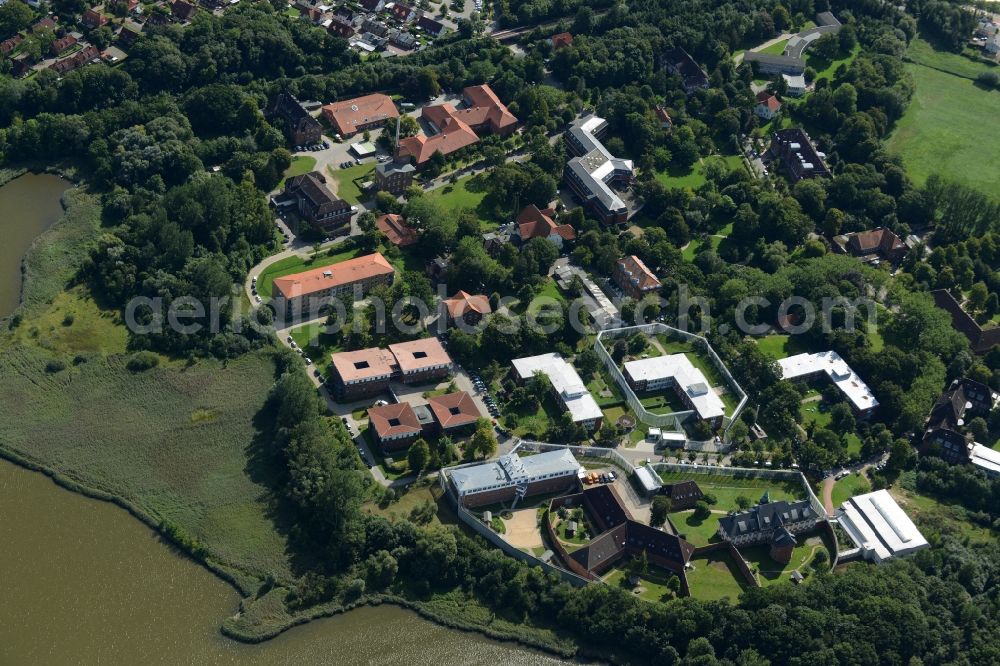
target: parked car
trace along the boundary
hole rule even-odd
[[[307,366],[312,364],[312,362],[311,358],[305,356],[304,361]]]
[[[259,304],[262,303],[262,300],[260,296],[259,295],[255,295],[255,302]]]
[[[291,335],[288,335],[286,338],[286,342],[291,343],[293,343],[293,339]]]

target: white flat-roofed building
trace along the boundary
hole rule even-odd
[[[653,495],[658,492],[662,485],[659,477],[655,471],[649,464],[645,466],[636,468],[636,476],[646,495]]]
[[[887,491],[883,490],[856,496],[844,502],[838,514],[840,526],[845,530],[861,551],[865,559],[880,563],[893,557],[900,557],[924,548],[929,545],[912,521]]]
[[[990,477],[995,477],[1000,476],[1000,452],[978,443],[973,443],[970,448],[969,457],[969,462],[973,465],[982,470]]]
[[[521,457],[516,452],[508,454],[482,464],[455,469],[448,472],[449,479],[462,504],[466,506],[482,506],[521,497],[565,490],[578,483],[579,474],[583,468],[567,448],[529,456]]]
[[[848,399],[856,413],[865,416],[869,415],[879,404],[870,389],[842,358],[834,350],[820,353],[802,353],[778,361],[782,379],[807,379],[820,374],[825,374],[841,391]]]
[[[573,420],[588,430],[600,429],[603,413],[573,366],[555,352],[535,356],[514,359],[512,363],[517,380],[522,383],[530,381],[538,372],[547,376],[558,398]]]
[[[713,390],[702,372],[692,364],[684,353],[668,355],[631,361],[624,363],[624,376],[634,391],[658,391],[664,389],[673,388],[688,408],[694,410],[700,419],[713,422],[720,421],[725,414],[725,406],[722,400]]]

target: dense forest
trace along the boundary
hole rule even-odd
[[[997,518],[998,486],[977,473],[914,457],[909,441],[949,379],[970,375],[1000,390],[1000,353],[976,358],[926,293],[935,288],[970,290],[981,314],[999,312],[1000,212],[986,197],[935,176],[919,188],[881,144],[909,104],[914,85],[900,58],[919,22],[887,3],[765,0],[604,3],[501,1],[496,14],[504,26],[558,19],[576,35],[572,45],[553,53],[547,29],[525,35],[522,58],[467,26],[429,49],[403,58],[360,59],[341,38],[281,14],[285,2],[242,3],[220,17],[201,11],[189,26],[161,25],[139,39],[123,66],[92,65],[59,77],[47,70],[25,80],[0,75],[0,164],[49,163],[74,168],[101,197],[105,232],[78,276],[107,307],[120,310],[131,297],[222,297],[277,245],[264,194],[277,186],[291,159],[284,137],[261,113],[268,97],[281,89],[323,101],[386,90],[414,99],[486,81],[525,123],[525,164],[495,163],[482,182],[493,217],[512,216],[514,202],[544,204],[552,198],[568,156],[546,137],[588,107],[609,120],[608,150],[635,160],[640,176],[635,188],[651,221],[641,236],[609,230],[577,210],[564,218],[578,230],[571,260],[598,275],[607,275],[622,253],[636,254],[669,278],[663,293],[668,321],[675,322],[681,285],[710,305],[712,318],[727,320],[746,295],[764,295],[771,304],[748,312],[751,323],[772,323],[783,298],[842,298],[829,329],[804,334],[811,347],[836,350],[868,381],[881,405],[875,422],[857,425],[842,406],[831,424],[798,437],[800,389],[779,380],[768,358],[742,333],[709,327],[708,312],[691,311],[755,403],[737,432],[759,419],[775,443],[777,458],[824,470],[845,460],[845,434],[857,432],[866,455],[892,452],[889,471],[929,494],[961,503],[975,522],[991,526]],[[928,535],[935,547],[884,568],[852,567],[840,575],[817,574],[805,587],[777,586],[748,592],[737,605],[681,600],[649,605],[607,585],[575,590],[450,528],[429,529],[419,517],[391,522],[359,510],[376,493],[341,426],[325,419],[298,361],[290,354],[269,402],[274,421],[267,461],[280,470],[281,495],[298,519],[293,540],[318,563],[287,599],[291,609],[393,589],[423,600],[442,592],[481,604],[502,617],[556,629],[591,647],[618,645],[638,664],[998,664],[1000,553],[995,545],[974,544],[944,528]],[[757,181],[741,170],[708,167],[703,186],[671,189],[653,177],[657,169],[692,167],[701,157],[735,150],[739,137],[760,127],[752,112],[751,67],[734,65],[731,55],[831,9],[849,26],[831,50],[838,56],[860,46],[860,55],[816,83],[816,90],[795,112],[827,155],[834,177],[822,182]],[[403,202],[381,196],[378,207],[423,220],[417,255],[452,254],[447,282],[526,301],[541,289],[557,251],[543,240],[490,257],[479,240],[476,214],[450,211],[413,191]],[[552,350],[570,355],[580,338],[562,309],[555,334],[509,333],[501,316],[476,335],[453,330],[448,343],[457,360],[496,376],[513,356]],[[915,228],[932,229],[935,250],[910,252],[896,277],[834,253],[822,236],[886,226],[903,238]],[[232,321],[225,331],[133,336],[129,345],[179,356],[234,357],[271,341]],[[950,3],[929,0],[914,5],[921,28],[953,42],[968,32],[964,13]],[[708,70],[712,87],[687,95],[659,58],[671,46],[683,46]],[[12,0],[0,11],[0,30],[20,30],[35,17]],[[864,314],[864,299],[873,299],[881,334],[877,350],[871,330],[845,325]],[[689,262],[679,249],[733,224],[733,233],[716,249],[706,241]],[[425,278],[413,275],[385,297],[432,294]],[[659,129],[653,107],[668,108],[675,127],[668,135]],[[365,328],[344,344],[352,349],[377,342]],[[551,438],[571,442],[581,435],[562,422]],[[362,245],[378,242],[369,217]]]

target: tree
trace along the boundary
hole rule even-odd
[[[916,454],[911,444],[906,439],[900,438],[894,441],[890,450],[890,455],[887,464],[887,468],[892,471],[901,472],[912,468],[916,460]]]
[[[422,438],[418,438],[410,447],[407,456],[409,467],[412,472],[419,475],[426,468],[430,458],[430,451],[428,443]]]
[[[974,312],[980,312],[984,310],[989,296],[989,288],[982,282],[974,283],[969,293],[969,305]]]
[[[592,348],[588,347],[579,353],[574,360],[574,365],[584,378],[589,377],[595,373],[600,366],[601,361],[596,351]]]
[[[833,431],[841,435],[844,435],[854,430],[856,426],[856,421],[850,406],[845,402],[839,402],[831,408],[830,413],[831,418],[830,427]]]
[[[671,509],[671,503],[669,498],[664,495],[658,495],[653,498],[651,505],[651,515],[650,524],[656,528],[664,524]]]
[[[700,500],[695,503],[694,510],[694,517],[701,520],[708,518],[711,514],[711,510],[709,504],[703,500]]]
[[[11,36],[29,26],[34,18],[34,13],[28,5],[20,0],[11,0],[0,6],[0,37],[5,38]]]
[[[493,429],[492,425],[488,419],[480,418],[477,422],[476,430],[467,447],[471,452],[473,457],[480,454],[485,460],[491,458],[495,455],[498,445]]]
[[[738,495],[735,499],[736,506],[743,511],[749,509],[753,502],[747,497],[742,495]]]
[[[982,416],[977,416],[969,421],[967,428],[977,442],[989,442],[989,429],[986,421]]]

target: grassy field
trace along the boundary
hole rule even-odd
[[[715,536],[719,525],[719,520],[724,515],[713,513],[704,519],[696,518],[693,510],[686,510],[671,514],[671,520],[679,533],[683,534],[685,539],[697,547],[701,547],[718,540]]]
[[[800,409],[801,421],[804,426],[810,423],[815,423],[815,426],[824,428],[830,425],[832,419],[829,407],[819,401],[808,401],[800,404]]]
[[[307,324],[293,329],[289,333],[298,346],[306,350],[306,354],[314,363],[315,368],[319,369],[325,376],[331,364],[330,355],[343,350],[340,345],[341,336],[323,333],[325,326],[321,324]]]
[[[760,53],[775,55],[783,55],[785,48],[790,40],[786,39],[777,42],[769,46],[758,51]]]
[[[728,552],[723,551],[699,556],[691,559],[692,569],[686,572],[687,577],[692,597],[702,600],[717,600],[727,597],[735,603],[745,586],[742,576],[737,569],[734,561]]]
[[[368,180],[372,180],[375,167],[373,163],[365,163],[353,166],[346,169],[339,169],[328,165],[328,171],[336,184],[336,193],[338,197],[345,200],[354,205],[361,201],[362,193],[358,183]]]
[[[835,74],[837,69],[842,65],[849,65],[858,55],[861,51],[861,47],[859,43],[852,52],[852,53],[843,57],[832,60],[826,60],[811,53],[807,50],[805,56],[806,65],[816,70],[817,74],[817,80],[823,78],[828,79],[832,79]]]
[[[757,345],[762,352],[775,360],[779,360],[806,351],[802,346],[798,337],[784,334],[772,334],[756,340]]]
[[[248,449],[259,433],[254,421],[259,418],[276,369],[268,354],[250,354],[227,364],[204,360],[188,368],[162,367],[140,373],[127,371],[125,356],[96,357],[55,374],[45,372],[49,352],[21,344],[0,353],[0,439],[5,447],[57,470],[78,483],[122,497],[155,518],[168,520],[205,545],[219,562],[244,572],[271,572],[286,579],[292,575],[287,543],[271,516],[269,491],[248,458]]]
[[[463,209],[476,210],[486,197],[487,192],[471,182],[473,176],[467,176],[457,180],[454,184],[449,184],[427,192],[426,196],[436,199],[441,206],[449,210],[456,210]]]
[[[432,525],[451,524],[458,524],[458,519],[446,501],[442,502],[443,491],[437,483],[432,483],[428,485],[416,485],[412,486],[394,502],[385,506],[379,506],[373,503],[368,503],[362,506],[362,510],[372,514],[383,516],[392,520],[407,518],[414,509],[421,507],[428,501],[438,507],[431,523]]]
[[[330,255],[331,250],[322,251],[316,259],[311,255],[307,258],[296,256],[287,257],[270,265],[258,275],[257,290],[264,300],[272,298],[273,279],[280,277],[313,269],[351,259],[361,254],[360,250],[353,248],[337,253],[335,245]]]
[[[997,65],[971,59],[962,55],[948,51],[935,49],[933,45],[925,39],[918,37],[909,44],[906,54],[906,58],[914,63],[956,75],[963,78],[974,79],[981,73],[989,71],[999,71]]]
[[[14,330],[11,335],[0,338],[0,348],[8,348],[15,344],[34,345],[64,357],[67,362],[72,360],[70,354],[95,354],[104,355],[125,353],[128,331],[118,324],[118,313],[99,309],[85,289],[75,288],[71,291],[59,293],[49,306]]]
[[[832,561],[832,549],[826,538],[817,531],[807,534],[803,534],[796,537],[798,543],[793,550],[792,557],[789,563],[783,564],[774,561],[770,556],[770,547],[765,545],[740,549],[741,554],[748,563],[757,570],[757,580],[763,587],[777,583],[790,582],[791,571],[798,570],[802,573],[806,573],[805,569],[812,560],[815,554],[823,550],[827,550],[828,562]]]
[[[315,169],[316,162],[316,158],[309,156],[293,156],[289,167],[284,174],[276,189],[282,189],[286,180],[289,178],[311,172]]]
[[[725,164],[731,171],[742,167],[741,157],[737,156],[723,156],[713,155],[701,160],[690,169],[686,171],[674,168],[656,172],[656,179],[669,188],[684,188],[695,190],[706,182],[706,165],[712,162],[719,162]]]
[[[831,495],[832,503],[835,509],[840,507],[844,502],[853,496],[870,492],[871,488],[871,484],[866,477],[858,473],[854,473],[836,482]]]
[[[715,510],[729,511],[737,509],[736,498],[742,495],[755,504],[766,491],[772,500],[797,500],[806,498],[805,491],[798,482],[790,481],[781,481],[758,478],[738,478],[734,476],[719,474],[704,474],[692,471],[688,472],[662,472],[660,476],[665,485],[684,480],[695,480],[704,493],[715,495],[718,503],[711,508]]]
[[[964,183],[992,196],[997,197],[996,185],[1000,180],[1000,161],[990,158],[1000,150],[1000,116],[996,113],[1000,100],[1000,92],[982,90],[971,80],[916,64],[908,64],[907,68],[915,78],[916,90],[912,102],[887,143],[888,151],[901,156],[908,173],[918,184],[923,184],[931,173],[937,172],[952,180]]]
[[[626,569],[620,566],[615,566],[603,579],[607,584],[622,587],[642,599],[652,602],[666,601],[674,597],[669,590],[667,583],[672,575],[668,572],[651,566],[646,574],[639,574],[640,582],[634,590],[628,582],[629,575]]]

